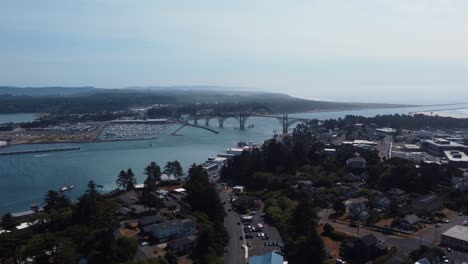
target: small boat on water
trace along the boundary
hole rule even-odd
[[[64,192],[70,190],[74,188],[74,185],[67,185],[69,186],[65,186],[60,188],[60,192]]]

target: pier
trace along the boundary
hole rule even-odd
[[[54,148],[46,149],[28,150],[11,151],[7,152],[0,152],[0,155],[17,155],[22,154],[41,153],[54,152],[67,151],[80,150],[80,147],[65,147],[63,148]]]

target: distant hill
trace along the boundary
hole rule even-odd
[[[284,94],[241,90],[236,90],[232,87],[194,86],[179,86],[175,87],[136,87],[120,89],[106,89],[90,87],[48,87],[30,88],[0,87],[0,113],[41,112],[64,113],[93,113],[107,111],[118,111],[133,107],[149,106],[156,104],[168,104],[182,106],[186,109],[194,110],[199,109],[215,109],[219,111],[245,111],[257,105],[265,106],[277,113],[289,113],[293,112],[347,110],[371,108],[398,107],[402,105],[380,104],[332,102],[301,99]]]
[[[85,87],[22,87],[4,86],[0,86],[0,95],[8,95],[21,96],[19,95],[28,96],[64,96],[80,94],[88,93],[96,91],[96,88],[87,86]]]

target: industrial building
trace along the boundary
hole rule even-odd
[[[456,225],[442,234],[441,240],[441,244],[448,247],[459,250],[464,251],[468,251],[468,227],[466,226]]]
[[[448,160],[449,165],[459,168],[468,168],[468,154],[467,156],[464,152],[458,151],[444,151],[444,154]]]
[[[468,151],[468,146],[455,142],[450,141],[446,139],[440,138],[435,138],[431,140],[427,140],[423,141],[422,145],[424,150],[431,154],[435,156],[442,156],[444,155],[444,151]]]

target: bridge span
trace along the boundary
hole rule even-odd
[[[238,113],[229,113],[207,114],[194,115],[188,116],[185,120],[185,122],[193,121],[193,124],[198,126],[198,120],[205,120],[205,127],[208,127],[211,119],[217,119],[218,121],[219,128],[222,128],[224,125],[224,121],[229,118],[235,118],[239,123],[239,128],[244,131],[247,120],[251,117],[255,117],[272,118],[278,120],[282,126],[282,132],[287,133],[290,126],[296,123],[302,123],[315,120],[313,119],[301,118],[289,117],[288,114],[277,115],[271,114],[264,114],[248,112],[242,112]]]

